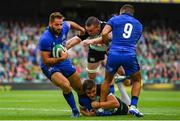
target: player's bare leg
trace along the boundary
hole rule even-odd
[[[104,82],[101,86],[101,91],[100,102],[102,102],[106,101],[106,98],[108,94],[110,86],[112,82],[114,75],[115,74],[110,74],[109,72],[105,71],[105,78]]]
[[[138,98],[141,90],[141,84],[142,86],[141,81],[141,74],[139,70],[138,72],[137,72],[130,77],[132,81],[132,86],[131,95],[133,96],[137,96]]]
[[[137,108],[137,103],[138,99],[141,89],[142,84],[141,79],[141,72],[139,71],[137,72],[130,77],[132,81],[132,88],[131,93],[132,97],[131,101],[131,105],[129,109],[129,113],[135,116],[139,117],[143,117],[144,116]]]
[[[78,94],[79,95],[85,94],[84,93],[82,87],[82,86],[81,82],[80,77],[79,77],[77,72],[75,72],[75,73],[71,75],[68,79],[69,80],[72,87]]]
[[[67,78],[64,77],[61,73],[57,72],[55,72],[51,77],[52,82],[57,86],[61,88],[64,94],[69,94],[67,93],[71,92],[71,87],[69,81],[68,82]]]
[[[71,90],[72,90],[69,80],[60,73],[58,72],[54,72],[56,73],[52,74],[51,79],[54,84],[62,89],[64,98],[65,98],[70,107],[71,107],[72,111],[72,117],[79,117],[79,112],[77,106],[76,108],[76,104],[75,101],[74,96]]]

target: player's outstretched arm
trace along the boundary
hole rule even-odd
[[[83,45],[88,46],[86,45],[95,44],[103,44],[102,37],[98,37],[98,38],[91,39],[87,39],[83,41]]]
[[[86,46],[92,44],[104,44],[104,41],[102,40],[102,36],[97,38],[91,39],[87,39],[83,41],[83,44]],[[112,38],[112,33],[109,33],[108,36],[108,40],[109,42]]]
[[[79,37],[75,36],[76,37],[73,37],[66,42],[66,46],[67,50],[68,50],[81,42],[81,39]]]
[[[70,24],[70,28],[73,29],[80,31],[79,35],[84,35],[85,33],[85,29],[78,24],[72,21],[66,21]]]

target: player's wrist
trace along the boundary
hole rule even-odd
[[[90,44],[94,44],[94,40],[91,40]]]

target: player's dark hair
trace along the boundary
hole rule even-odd
[[[91,90],[94,86],[95,88],[95,84],[94,80],[86,79],[88,80],[85,80],[82,86],[83,86],[83,91],[86,92],[87,90]]]
[[[129,14],[133,16],[135,11],[133,6],[129,4],[126,4],[122,6],[120,10],[120,13],[125,13]]]
[[[99,19],[93,16],[92,16],[88,18],[85,23],[85,26],[98,25],[100,26],[100,22],[101,23]]]
[[[64,16],[59,12],[55,12],[51,13],[51,14],[49,18],[49,22],[53,22],[56,18],[63,19],[64,19]]]

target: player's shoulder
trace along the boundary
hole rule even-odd
[[[65,28],[70,28],[70,25],[68,21],[63,21],[63,25],[61,25]]]
[[[42,34],[40,38],[40,40],[50,40],[52,37],[50,31],[48,26]]]
[[[130,17],[128,19],[129,22],[130,20],[132,24],[133,22],[133,25],[137,25],[135,26],[142,28],[142,23],[136,18],[133,16],[129,15],[126,17]]]
[[[118,17],[122,17],[119,15],[115,15],[111,17],[110,20],[115,20],[120,18]]]
[[[71,25],[67,22],[69,21],[63,21],[63,26],[68,26]]]
[[[119,20],[119,15],[116,15],[112,17],[108,20],[107,24],[114,25],[112,24],[118,23],[122,20],[120,18]]]
[[[138,24],[142,26],[142,23],[137,19],[133,17],[135,22],[137,23],[135,24]]]
[[[139,25],[142,26],[142,24],[138,19],[133,16],[129,15],[130,18],[134,23]]]

